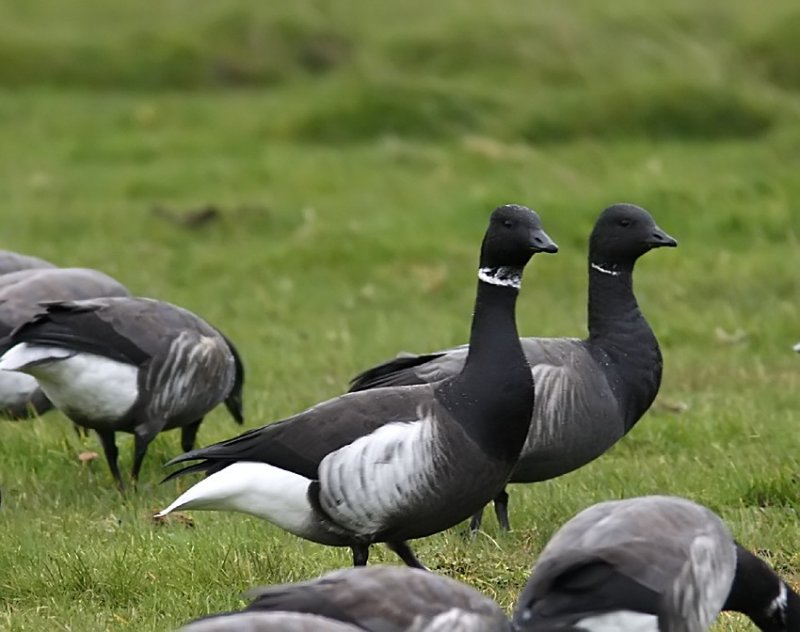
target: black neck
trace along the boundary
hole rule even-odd
[[[633,290],[633,263],[607,263],[590,261],[589,274],[588,324],[590,340],[613,341],[634,329],[631,325],[647,325],[636,300]]]
[[[761,559],[737,544],[736,547],[737,561],[736,573],[732,587],[723,609],[740,612],[749,617],[757,627],[768,632],[790,631],[800,629],[800,596],[785,584],[775,572]]]
[[[589,270],[588,324],[589,332],[588,342],[593,353],[598,354],[597,360],[608,366],[613,375],[612,386],[622,400],[628,431],[650,406],[660,386],[662,367],[662,358],[656,337],[640,310],[633,289],[633,276],[634,262],[612,262],[594,261],[590,259]]]
[[[517,459],[529,427],[533,403],[533,383],[530,369],[523,354],[517,331],[515,310],[518,288],[479,281],[471,329],[469,350],[465,365],[460,374],[440,385],[437,389],[440,399],[475,439],[496,457],[513,461]],[[486,418],[491,418],[495,423],[487,427]]]
[[[463,373],[467,374],[486,369],[482,368],[490,365],[505,364],[507,360],[513,363],[518,360],[524,363],[524,358],[518,336],[515,313],[515,309],[519,290],[513,287],[501,286],[479,281],[471,327],[468,353]]]

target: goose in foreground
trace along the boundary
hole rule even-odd
[[[354,629],[378,632],[433,631],[495,632],[512,631],[511,623],[499,605],[472,588],[452,579],[418,569],[403,567],[376,566],[354,568],[330,572],[316,579],[304,582],[259,588],[248,592],[246,597],[253,600],[244,612],[215,615],[202,620],[210,624],[208,628],[200,627],[198,622],[185,628],[188,632],[234,629],[225,627],[246,614],[264,613],[274,614],[290,612],[318,617],[347,624]],[[219,627],[210,627],[211,622],[216,622]]]
[[[10,251],[0,249],[0,276],[22,270],[33,269],[37,269],[56,268],[56,265],[40,258]]]
[[[477,294],[471,330],[472,349],[461,373],[434,385],[382,389],[348,394],[323,402],[290,418],[248,432],[236,438],[184,454],[167,465],[197,460],[166,479],[192,472],[206,472],[208,477],[191,487],[159,515],[183,508],[242,512],[263,518],[298,536],[321,544],[352,547],[354,565],[366,565],[371,543],[384,542],[408,565],[422,567],[405,541],[438,533],[467,518],[502,489],[525,439],[533,403],[533,383],[516,331],[515,306],[524,267],[535,252],[557,252],[532,209],[510,204],[493,210],[481,247]]]
[[[23,270],[0,276],[0,337],[6,337],[18,326],[42,311],[41,301],[75,300],[109,296],[129,296],[128,290],[116,280],[96,270],[77,268],[44,268]],[[50,409],[52,405],[40,388],[35,378],[24,373],[0,371],[0,415],[14,419],[18,419],[42,414]],[[0,250],[0,264],[3,256]]]
[[[722,609],[745,613],[760,629],[774,632],[800,629],[800,597],[763,561],[736,543],[722,520],[707,508],[685,499],[665,496],[650,496],[597,504],[579,513],[557,532],[542,551],[523,590],[514,614],[514,622],[519,629],[547,624],[572,626],[585,630],[698,631],[707,630]]]
[[[66,415],[79,425],[94,429],[100,437],[111,472],[120,488],[123,482],[118,468],[115,432],[121,431],[135,434],[132,479],[137,479],[148,445],[160,431],[181,427],[183,450],[192,449],[202,418],[222,400],[236,421],[242,423],[242,404],[243,368],[236,349],[219,331],[189,311],[165,302],[144,298],[112,297],[48,303],[43,311],[15,329],[4,342],[5,353],[0,360],[0,370],[19,371],[35,377],[47,398]]]
[[[528,436],[509,483],[529,483],[555,478],[585,465],[604,453],[625,435],[649,408],[659,389],[662,371],[662,358],[656,337],[640,310],[633,292],[633,269],[638,258],[655,247],[675,247],[678,243],[658,227],[648,211],[629,204],[616,204],[604,210],[597,220],[589,240],[588,338],[523,338],[521,344],[536,386],[536,398]],[[378,387],[430,383],[453,376],[461,370],[469,350],[468,345],[426,355],[399,357],[364,372],[353,380],[350,391],[358,391]],[[503,529],[509,529],[507,492],[503,488],[494,500],[498,521]],[[480,529],[482,510],[473,515],[470,527],[473,532]]]

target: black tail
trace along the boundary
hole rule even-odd
[[[244,423],[243,406],[243,388],[245,380],[245,371],[243,363],[238,351],[231,341],[220,332],[220,333],[227,344],[233,356],[235,365],[235,380],[230,392],[224,403],[227,409],[235,421],[240,425]]]
[[[359,391],[390,386],[405,386],[416,385],[426,383],[416,373],[413,369],[423,364],[441,357],[443,353],[432,353],[434,354],[421,355],[401,356],[371,368],[355,376],[350,383],[349,392]]]

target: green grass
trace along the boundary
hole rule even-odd
[[[178,0],[150,5],[8,0],[0,4],[0,245],[63,263],[103,268],[138,293],[179,303],[208,318],[239,344],[247,367],[246,426],[256,427],[339,393],[354,373],[403,349],[425,351],[465,341],[472,306],[477,248],[490,208],[510,200],[534,206],[563,250],[558,256],[534,259],[519,301],[519,326],[525,335],[582,335],[585,321],[585,239],[599,210],[622,199],[644,205],[680,243],[678,250],[653,252],[640,262],[635,281],[640,302],[661,341],[666,365],[660,400],[689,407],[680,415],[658,405],[624,441],[597,462],[560,480],[512,489],[512,535],[503,536],[487,516],[484,535],[468,544],[458,529],[414,543],[421,558],[433,568],[474,585],[510,607],[538,552],[554,529],[581,508],[603,499],[659,492],[687,495],[719,511],[743,543],[762,552],[796,586],[800,580],[797,412],[800,408],[800,360],[789,348],[796,340],[800,271],[800,135],[797,64],[800,12],[790,0],[769,3],[624,2],[605,7],[593,2],[405,2],[192,3]],[[349,563],[348,552],[312,545],[244,516],[194,513],[191,523],[154,524],[151,517],[191,481],[159,485],[162,463],[181,451],[176,433],[164,434],[151,446],[138,493],[122,497],[114,490],[103,458],[81,465],[78,453],[99,448],[96,439],[79,440],[65,419],[55,412],[36,422],[0,424],[0,630],[165,630],[205,613],[239,606],[239,593],[252,585],[303,579]],[[179,214],[211,204],[220,218],[194,230],[164,218],[158,207]],[[199,435],[203,445],[240,431],[220,410],[209,416]],[[119,436],[124,468],[130,467],[131,437]],[[726,617],[719,629],[748,629],[736,617]],[[396,561],[376,546],[373,561]]]

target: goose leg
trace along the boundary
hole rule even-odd
[[[113,477],[121,491],[124,491],[124,486],[118,465],[118,450],[115,441],[115,433],[111,430],[97,430],[107,461]]]
[[[400,558],[407,566],[424,570],[430,570],[419,561],[409,546],[405,541],[400,541],[398,542],[387,542],[386,546],[400,557]]]
[[[484,508],[482,508],[473,515],[470,521],[469,528],[470,533],[473,537],[479,531],[481,526]]]
[[[203,419],[202,416],[200,419],[181,428],[181,446],[184,452],[188,452],[193,449],[198,431]]]
[[[84,426],[77,424],[73,424],[73,428],[77,436],[81,439],[85,438],[89,436],[89,429]]]
[[[508,503],[509,495],[504,488],[494,499],[494,509],[499,524],[504,531],[510,531],[510,525],[508,515]]]
[[[353,563],[354,567],[361,566],[366,566],[369,555],[369,545],[356,545],[351,547],[353,558]]]
[[[149,445],[153,438],[153,434],[137,432],[134,433],[134,459],[131,476],[134,482],[138,481],[140,470]]]

